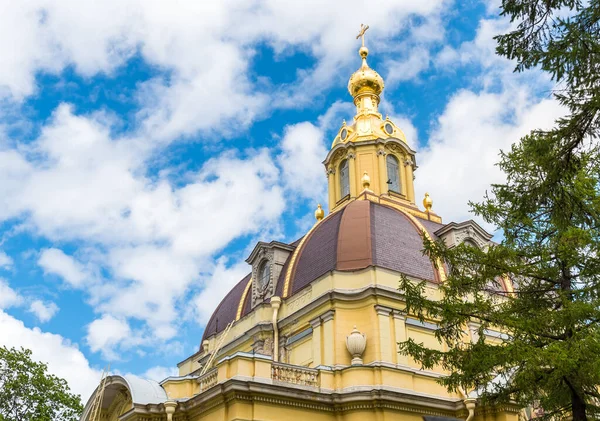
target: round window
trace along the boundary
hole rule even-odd
[[[384,126],[384,128],[387,134],[391,135],[394,132],[393,127],[390,123],[386,123]]]
[[[340,136],[342,140],[346,140],[347,136],[348,132],[347,134],[347,129],[344,128],[341,132]]]

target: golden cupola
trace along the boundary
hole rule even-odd
[[[349,80],[348,87],[349,93],[355,98],[355,103],[364,95],[373,96],[379,104],[379,96],[384,88],[384,82],[382,77],[368,65],[366,59],[368,55],[368,48],[363,45],[359,50],[359,53],[362,59],[362,65],[357,71],[352,74]]]
[[[364,37],[368,26],[362,24],[357,39],[362,38],[361,46],[358,51],[362,62],[359,68],[351,76],[348,83],[348,90],[356,107],[356,112],[350,124],[343,122],[333,141],[331,149],[323,163],[328,175],[329,211],[334,211],[359,198],[369,196],[370,200],[376,197],[381,201],[393,201],[408,207],[417,212],[414,192],[413,173],[416,168],[415,151],[408,145],[405,135],[388,116],[383,118],[378,109],[381,95],[384,89],[384,80],[367,62],[369,51],[365,45]]]
[[[384,80],[378,73],[367,64],[367,57],[370,51],[364,44],[364,34],[369,27],[363,25],[357,38],[362,38],[362,45],[358,51],[362,61],[360,68],[351,75],[348,84],[348,90],[356,107],[356,113],[352,123],[348,125],[344,122],[333,142],[333,146],[339,143],[345,143],[365,141],[383,138],[394,137],[406,142],[405,135],[389,118],[383,119],[378,110],[381,94],[384,88]]]

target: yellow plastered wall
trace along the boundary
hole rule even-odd
[[[162,386],[165,391],[170,399],[176,399],[190,397],[200,392],[198,382],[194,379],[186,379],[184,380],[170,380],[162,384]]]
[[[310,335],[291,345],[288,351],[288,362],[291,364],[303,366],[312,366],[313,360],[313,350],[312,335]]]

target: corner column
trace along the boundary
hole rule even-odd
[[[337,188],[335,181],[335,171],[333,168],[329,168],[328,170],[327,168],[328,188],[329,211],[330,212],[331,212],[335,206],[336,202],[336,186]]]
[[[322,365],[321,350],[322,350],[321,341],[321,321],[320,316],[310,321],[310,324],[313,330],[312,332],[313,362],[314,367],[318,367],[318,366]]]
[[[330,366],[334,366],[334,354],[335,348],[334,337],[334,310],[329,310],[320,317],[322,322],[323,336],[323,365]]]
[[[377,157],[379,169],[379,181],[380,195],[388,193],[388,187],[387,182],[388,178],[387,173],[387,169],[385,157],[385,150],[382,148],[377,150]]]
[[[414,188],[413,169],[413,158],[409,156],[405,160],[404,164],[406,181],[406,187],[407,187],[406,191],[407,197],[410,202],[414,204],[415,202]]]
[[[398,311],[394,311],[393,314],[394,329],[395,337],[395,345],[399,342],[405,342],[407,339],[406,331],[405,316]],[[398,353],[398,349],[395,348],[397,359],[397,364],[408,365],[409,363],[407,355],[402,355]]]
[[[359,181],[356,176],[356,154],[352,151],[347,153],[347,157],[349,164],[349,172],[350,194],[351,197],[356,197],[358,194],[358,183]]]
[[[393,346],[390,333],[391,333],[390,320],[392,309],[385,306],[375,305],[375,309],[377,313],[378,318],[380,350],[379,361],[393,362],[392,355],[392,348]]]

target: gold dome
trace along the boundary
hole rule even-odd
[[[374,70],[368,66],[366,59],[368,55],[368,49],[363,46],[359,49],[359,53],[362,58],[362,66],[355,72],[351,75],[348,85],[349,93],[354,97],[364,93],[373,94],[379,96],[384,88],[384,82],[382,77]]]

